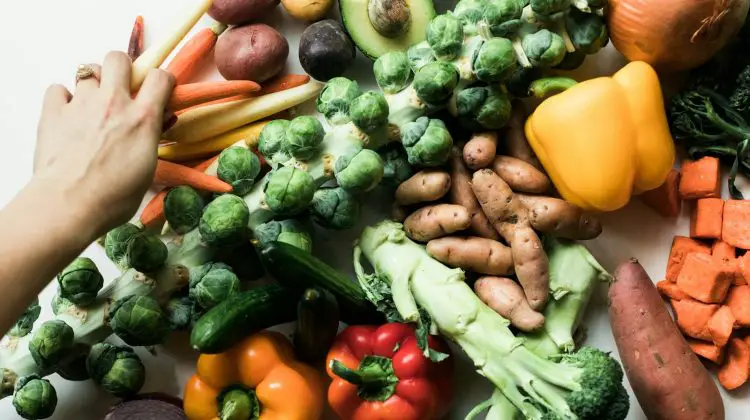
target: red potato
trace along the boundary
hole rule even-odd
[[[229,29],[220,37],[216,45],[214,54],[217,67],[222,76],[228,80],[249,80],[261,83],[279,74],[284,67],[289,53],[289,46],[287,41],[276,29],[264,24],[250,24]]]
[[[213,0],[213,4],[207,13],[214,19],[219,22],[228,25],[237,25],[257,20],[264,17],[272,11],[279,4],[279,0]]]
[[[609,289],[609,316],[618,351],[634,393],[647,418],[651,420],[724,420],[725,412],[721,396],[713,380],[675,325],[656,288],[644,268],[633,259],[620,265],[616,271],[614,280]]]

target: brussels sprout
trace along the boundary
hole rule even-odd
[[[571,0],[530,0],[530,6],[532,11],[536,14],[545,19],[557,19],[563,13],[570,9],[571,4]]]
[[[305,171],[295,167],[281,167],[271,173],[269,178],[264,188],[265,200],[266,205],[274,212],[281,215],[293,215],[299,213],[307,208],[311,201],[316,188],[313,178]]]
[[[413,175],[413,170],[409,162],[404,149],[401,145],[394,143],[378,150],[378,152],[384,162],[384,172],[382,184],[387,185],[392,187],[396,187]]]
[[[312,220],[320,226],[330,229],[343,230],[353,227],[359,219],[360,211],[360,202],[355,196],[342,188],[330,188],[320,189],[315,193],[311,208]]]
[[[378,92],[374,92],[370,91],[365,93],[354,99],[351,103],[349,114],[354,124],[366,133],[372,133],[381,128],[385,127],[388,122],[389,109],[388,104],[382,94]]]
[[[57,395],[54,388],[48,380],[40,378],[38,375],[32,374],[18,379],[15,385],[12,403],[18,414],[25,419],[35,420],[36,419],[45,419],[51,417],[56,408],[57,402]]]
[[[271,221],[260,225],[254,229],[254,235],[261,247],[266,246],[275,241],[284,242],[308,252],[312,252],[312,238],[309,229],[301,221],[294,219],[287,219],[280,221]]]
[[[86,361],[87,370],[93,381],[98,384],[107,392],[117,397],[126,397],[138,394],[145,381],[145,369],[139,357],[130,347],[113,345],[108,343],[98,343],[93,345]]]
[[[247,226],[249,222],[250,213],[247,205],[244,200],[234,195],[223,195],[218,197],[206,206],[199,223],[199,231],[204,242],[209,245],[214,247],[231,246],[241,243],[247,238]]]
[[[53,319],[42,324],[34,333],[28,345],[29,352],[37,365],[41,370],[45,370],[54,367],[59,361],[74,345],[74,331],[68,324],[61,320]]]
[[[555,69],[564,70],[574,70],[580,67],[584,62],[586,57],[586,53],[582,51],[576,51],[571,53],[566,53],[564,58],[559,64],[554,67]]]
[[[566,28],[569,36],[577,52],[579,51],[589,55],[597,52],[607,44],[609,40],[606,24],[604,18],[592,13],[584,13],[574,8],[567,14],[566,21]]]
[[[73,348],[64,356],[65,364],[57,366],[55,372],[57,373],[63,378],[70,381],[84,381],[90,379],[90,377],[86,368],[86,360],[91,349],[89,345],[82,343],[75,343]]]
[[[384,167],[383,162],[379,155],[374,151],[367,149],[360,149],[341,156],[335,163],[335,176],[339,186],[351,192],[365,192],[370,190],[379,184],[382,179]]]
[[[92,304],[96,299],[98,292],[103,286],[103,277],[95,264],[91,259],[84,257],[78,257],[57,276],[61,296],[79,307],[86,307]]]
[[[208,263],[201,266],[190,269],[190,278],[189,297],[193,299],[197,305],[206,310],[212,308],[240,290],[240,281],[228,265],[221,263]]]
[[[521,19],[524,8],[528,2],[521,0],[494,0],[488,2],[484,10],[484,18],[489,28],[491,34],[496,37],[510,37],[517,33],[522,24]]]
[[[224,263],[230,266],[235,274],[243,281],[252,281],[261,278],[265,273],[264,268],[257,253],[255,246],[250,241],[246,241],[238,246],[218,249],[215,257],[215,261]]]
[[[441,120],[433,119],[426,117],[420,117],[415,121],[404,125],[401,131],[402,143],[406,151],[408,158],[408,162],[413,165],[424,166],[439,166],[445,163],[450,156],[453,143],[452,138],[445,125]]]
[[[448,100],[451,96],[458,83],[459,75],[455,67],[451,64],[437,61],[427,64],[416,72],[413,83],[414,88],[418,97],[425,102],[431,104],[440,104]]]
[[[453,12],[454,16],[461,20],[464,26],[464,33],[468,35],[472,35],[476,33],[476,25],[484,18],[484,9],[487,4],[487,0],[460,0],[455,6]]]
[[[38,298],[35,299],[25,310],[7,334],[12,337],[23,337],[29,334],[33,330],[33,325],[39,317],[41,309]]]
[[[195,307],[195,301],[188,296],[178,296],[170,299],[165,306],[166,315],[173,330],[186,330],[191,328],[194,319]]]
[[[283,162],[285,154],[281,153],[283,145],[285,141],[286,132],[290,123],[286,120],[279,119],[271,121],[264,126],[259,136],[258,145],[258,151],[270,162]]]
[[[510,117],[511,107],[511,102],[509,96],[499,88],[489,87],[473,87],[460,91],[456,98],[457,116],[462,124],[471,129],[498,129],[504,127],[507,123]]]
[[[546,29],[542,29],[537,32],[524,36],[522,40],[522,47],[524,52],[533,66],[545,68],[556,66],[562,61],[566,53],[565,43],[561,36]]]
[[[538,79],[542,76],[541,69],[534,67],[529,67],[517,66],[515,70],[509,79],[505,82],[506,90],[515,97],[522,98],[530,97],[529,89],[532,82]]]
[[[138,271],[146,273],[153,272],[157,270],[163,266],[168,256],[168,249],[159,236],[151,232],[144,231],[132,238],[128,244],[127,255],[128,265]]]
[[[416,73],[418,71],[423,67],[428,64],[435,61],[436,59],[432,50],[426,41],[410,47],[407,51],[407,56],[412,72]]]
[[[226,149],[219,154],[217,173],[218,178],[232,185],[233,189],[232,193],[239,196],[243,196],[249,193],[253,186],[261,170],[261,165],[260,160],[256,154],[246,148],[237,146],[233,146]],[[199,216],[197,216],[193,227],[197,226]],[[289,141],[288,135],[286,140]]]
[[[200,194],[194,188],[187,186],[178,186],[169,190],[164,199],[164,211],[166,219],[171,229],[180,234],[184,234],[192,230],[197,226],[203,211],[205,203]]]
[[[362,93],[356,81],[350,80],[343,77],[335,77],[327,82],[318,97],[316,103],[316,107],[318,112],[324,115],[329,122],[334,125],[343,124],[349,121],[349,107],[351,102]]]
[[[115,334],[128,344],[135,346],[149,346],[158,344],[162,342],[170,330],[170,325],[160,306],[151,296],[137,296],[133,295],[114,301],[109,310],[109,324]]]
[[[127,268],[127,250],[130,240],[141,232],[141,228],[131,223],[127,223],[115,228],[107,233],[105,239],[105,252],[108,258],[121,268]]]
[[[282,149],[286,153],[296,158],[296,159],[305,161],[313,158],[319,151],[325,135],[325,131],[321,123],[316,118],[309,116],[300,116],[293,119],[290,123],[287,129]]]
[[[388,94],[396,93],[404,89],[408,84],[411,74],[411,68],[407,54],[401,51],[392,51],[378,57],[373,66],[373,72],[377,83],[381,90]]]
[[[516,65],[516,57],[514,51],[512,42],[508,39],[495,37],[488,40],[483,43],[482,47],[478,49],[473,60],[472,69],[478,79],[483,82],[488,83],[494,83],[501,82],[509,78],[515,69]]]
[[[441,14],[432,19],[427,29],[426,38],[429,45],[432,49],[435,56],[438,60],[449,61],[453,60],[460,54],[464,38],[462,21],[450,14]]]
[[[54,315],[59,315],[66,312],[72,308],[76,307],[71,301],[62,297],[58,293],[51,299],[51,307]]]

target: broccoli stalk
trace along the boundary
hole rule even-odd
[[[524,338],[514,336],[509,327],[509,322],[481,302],[464,280],[464,274],[461,270],[448,268],[430,257],[424,248],[408,239],[401,224],[385,220],[376,226],[365,228],[355,249],[355,253],[361,252],[374,268],[378,278],[388,284],[394,286],[391,290],[396,308],[405,320],[417,305],[427,312],[440,333],[457,343],[474,362],[479,373],[488,378],[507,399],[528,419],[624,419],[627,410],[622,410],[621,391],[623,372],[619,364],[607,354],[592,348],[583,348],[577,352],[558,356],[556,361],[540,357],[523,344]],[[400,279],[399,287],[395,288],[395,279]]]

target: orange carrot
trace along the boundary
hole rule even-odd
[[[156,172],[154,178],[154,183],[165,186],[172,186],[187,185],[200,190],[218,193],[227,193],[232,191],[232,186],[215,177],[208,175],[201,171],[181,165],[159,159],[157,165]]]
[[[129,42],[128,51],[128,55],[130,56],[131,60],[135,61],[142,53],[144,49],[144,24],[142,15],[137,17],[134,23]]]
[[[690,296],[683,291],[674,283],[667,280],[662,280],[656,283],[657,289],[662,297],[677,300],[690,299]]]
[[[744,200],[727,200],[724,206],[722,234],[722,240],[735,247],[746,250],[750,250],[750,201]]]
[[[736,322],[740,326],[745,327],[750,326],[750,286],[746,285],[732,287],[727,296],[725,303],[731,310]]]
[[[682,174],[679,186],[679,192],[682,199],[715,198],[720,198],[720,164],[718,158],[707,156],[695,161],[685,161],[682,165]]]
[[[677,326],[685,335],[702,340],[711,341],[711,336],[708,330],[708,323],[715,312],[719,309],[719,305],[709,304],[705,304],[692,299],[684,299],[682,300],[672,300],[671,303],[675,316]]]
[[[723,241],[719,240],[714,243],[711,248],[711,254],[716,258],[722,260],[730,260],[736,258],[736,248]]]
[[[703,198],[697,200],[694,205],[691,215],[690,230],[690,236],[694,238],[713,239],[720,239],[722,228],[722,218],[724,202],[721,198]]]
[[[169,106],[171,110],[176,111],[184,109],[207,102],[241,95],[243,97],[248,94],[260,90],[260,85],[251,81],[220,81],[216,82],[208,82],[185,84],[176,86],[171,96]]]
[[[733,331],[735,320],[731,310],[728,306],[721,306],[712,316],[708,323],[708,330],[714,344],[720,347],[724,347],[728,342]]]
[[[679,195],[680,172],[675,168],[668,175],[666,181],[659,187],[653,190],[647,191],[638,196],[641,201],[664,217],[673,218],[678,216],[681,210],[682,201]]]
[[[717,346],[713,344],[698,340],[688,338],[686,340],[693,353],[703,358],[711,361],[717,364],[721,364],[723,357],[723,351],[722,347]]]
[[[219,37],[228,27],[223,24],[217,24],[210,28],[205,28],[196,33],[176,54],[166,69],[175,76],[177,85],[184,84],[190,81],[192,77],[205,59],[209,56],[215,45]]]
[[[140,221],[143,226],[150,229],[153,228],[162,227],[166,220],[164,213],[164,200],[169,189],[164,189],[153,197],[145,207],[140,216]]]
[[[748,375],[750,368],[750,347],[741,339],[735,338],[730,340],[728,347],[727,356],[725,363],[720,369],[718,373],[718,377],[719,381],[724,388],[728,390],[733,390],[744,384],[748,379]]]
[[[310,81],[310,76],[306,74],[288,74],[284,75],[280,75],[264,83],[258,95],[263,95],[282,91],[303,85]]]
[[[729,270],[725,265],[717,261],[710,255],[699,253],[689,253],[685,259],[682,267],[679,273],[676,284],[680,289],[693,298],[704,303],[721,303],[725,298],[730,286],[733,282],[734,272]]]
[[[685,258],[690,253],[696,252],[701,253],[710,254],[710,248],[703,243],[687,237],[681,236],[675,236],[672,243],[669,260],[667,266],[666,279],[672,282],[676,282],[679,273]]]
[[[219,157],[218,153],[217,155],[208,159],[193,167],[193,169],[203,172],[205,172],[213,163]]]

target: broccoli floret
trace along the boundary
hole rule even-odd
[[[730,104],[735,110],[747,118],[750,107],[750,65],[741,71],[736,79],[735,87],[729,98]]]

